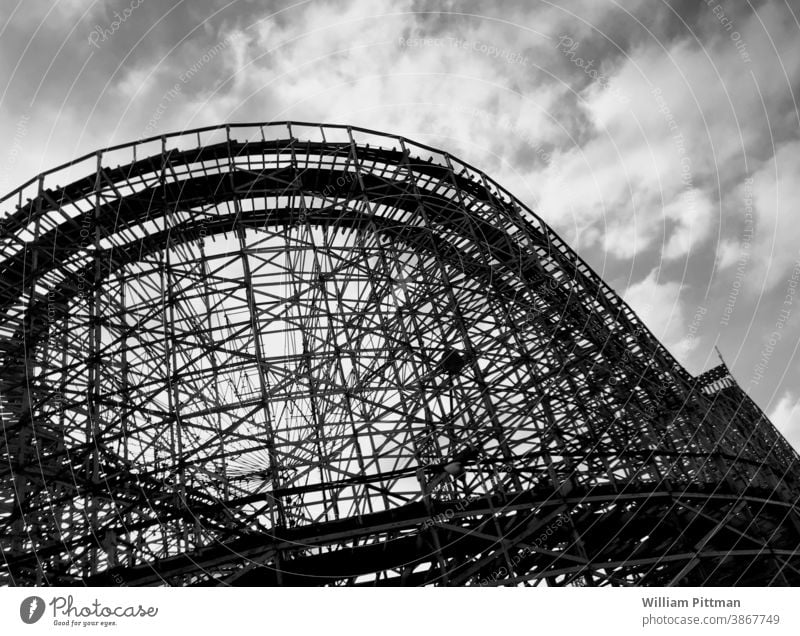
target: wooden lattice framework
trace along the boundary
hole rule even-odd
[[[678,364],[612,290],[530,210],[483,173],[447,154],[402,138],[351,127],[293,123],[215,126],[99,151],[35,178],[0,201],[0,410],[3,430],[0,472],[0,580],[7,584],[172,585],[203,584],[533,585],[800,584],[799,457],[721,366],[695,379]]]

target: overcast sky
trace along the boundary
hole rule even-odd
[[[716,345],[740,383],[796,446],[800,448],[800,291],[794,295],[800,274],[800,115],[796,95],[800,80],[800,13],[794,0],[719,2],[715,0],[658,1],[567,0],[560,2],[381,2],[377,0],[285,2],[179,0],[1,0],[0,11],[0,190],[5,192],[45,169],[97,148],[175,130],[232,121],[304,120],[354,124],[402,135],[443,148],[486,171],[534,209],[624,297],[680,361],[694,374],[717,364]]]

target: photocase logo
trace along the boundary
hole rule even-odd
[[[44,613],[45,607],[45,603],[43,599],[37,596],[31,596],[24,599],[20,606],[20,616],[23,622],[27,624],[32,624],[40,620]]]

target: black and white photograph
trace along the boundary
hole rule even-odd
[[[268,0],[0,0],[0,587],[0,623],[5,633],[215,633],[250,629],[336,634],[588,630],[619,634],[708,632],[798,634],[800,615],[792,590],[800,581],[800,8],[798,0]],[[499,589],[412,592],[414,587]],[[392,589],[336,592],[327,587]]]

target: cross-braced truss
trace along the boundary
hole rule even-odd
[[[112,148],[41,175],[0,202],[0,414],[3,426],[0,494],[1,580],[8,584],[206,584],[532,585],[800,584],[799,457],[721,367],[694,379],[672,358],[621,300],[539,218],[484,174],[442,152],[399,138],[348,127],[283,123],[209,128]]]

